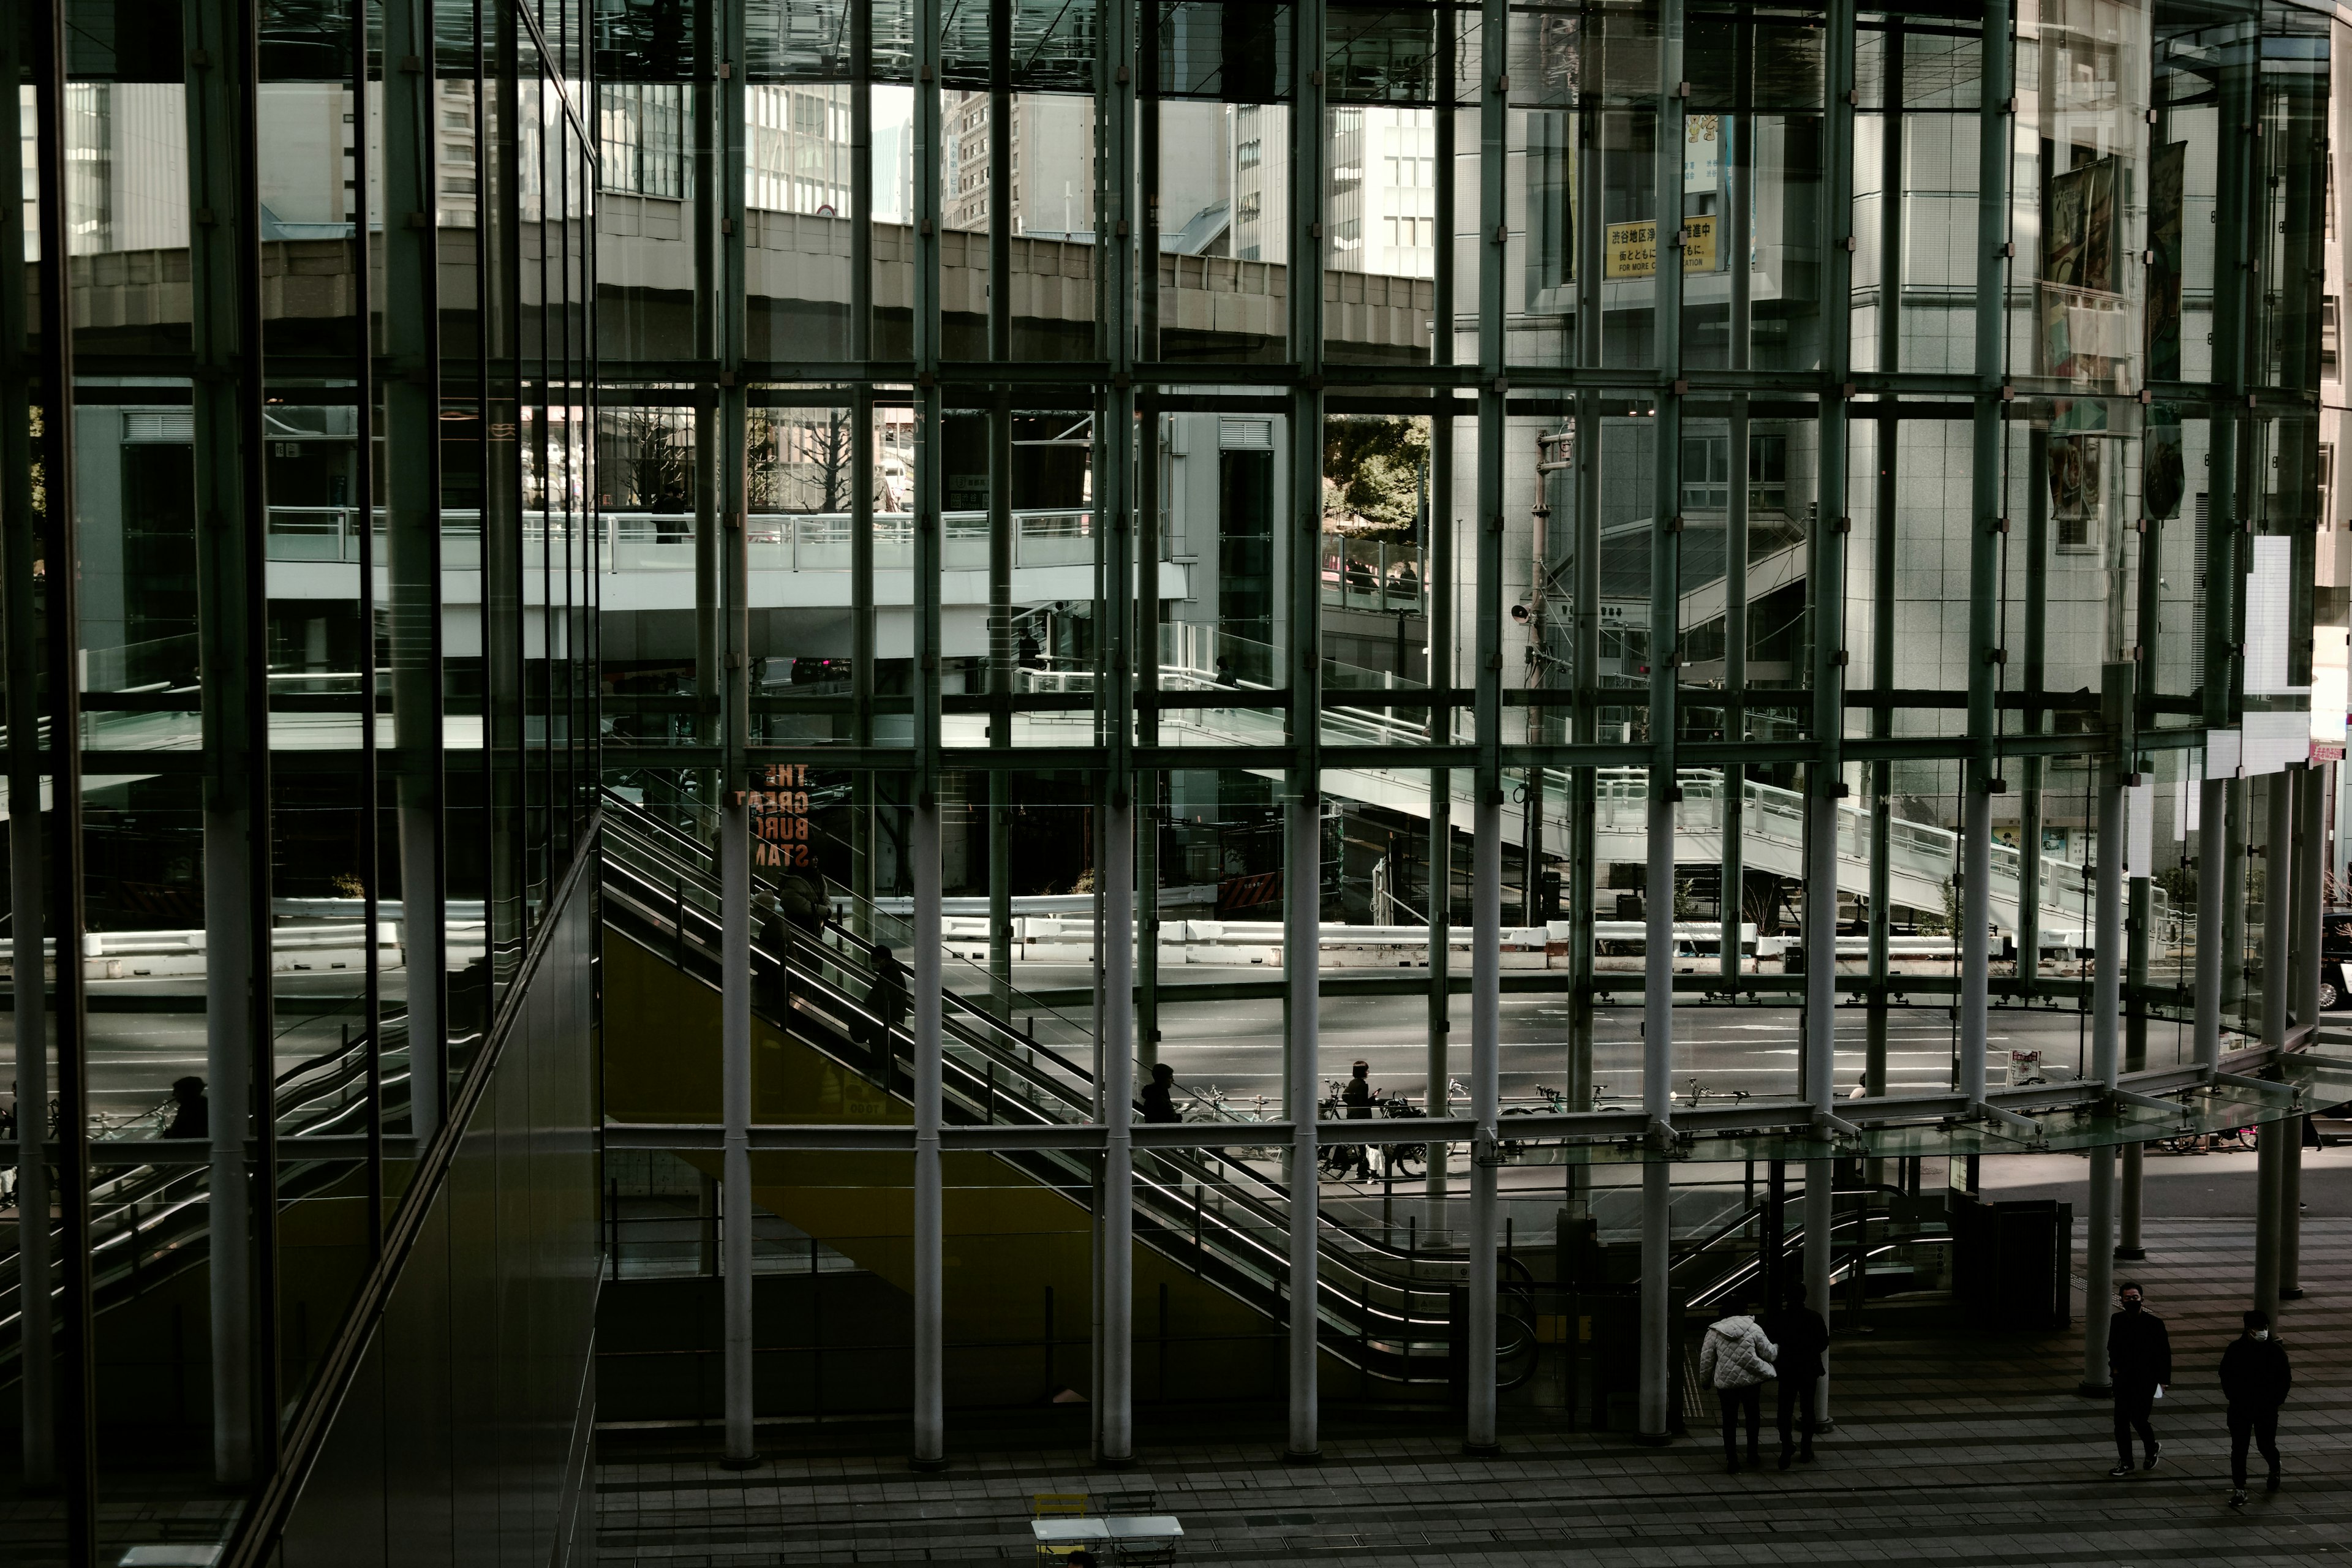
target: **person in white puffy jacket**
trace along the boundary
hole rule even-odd
[[[1736,1296],[1726,1300],[1724,1316],[1707,1328],[1700,1352],[1701,1380],[1717,1391],[1720,1406],[1722,1434],[1728,1471],[1737,1475],[1740,1468],[1737,1442],[1738,1415],[1745,1415],[1748,1461],[1751,1468],[1760,1468],[1759,1443],[1761,1383],[1779,1375],[1773,1363],[1780,1352],[1752,1315],[1745,1300]]]

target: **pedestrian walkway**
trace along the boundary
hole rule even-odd
[[[2157,1407],[2164,1462],[2156,1471],[2116,1481],[2106,1406],[2078,1395],[2079,1334],[1920,1339],[1892,1329],[1834,1344],[1836,1429],[1814,1466],[1727,1476],[1709,1432],[1656,1451],[1615,1435],[1507,1426],[1503,1458],[1474,1460],[1458,1454],[1458,1416],[1398,1417],[1379,1427],[1332,1411],[1319,1465],[1283,1464],[1279,1424],[1262,1415],[1141,1415],[1143,1465],[1114,1478],[1088,1468],[1083,1449],[1045,1447],[1033,1423],[951,1423],[955,1468],[936,1478],[910,1474],[898,1427],[763,1426],[770,1463],[741,1475],[719,1468],[716,1431],[606,1433],[600,1472],[598,1562],[659,1568],[786,1563],[1031,1562],[1032,1494],[1157,1487],[1160,1510],[1182,1519],[1185,1563],[1278,1563],[1306,1556],[1366,1565],[1553,1565],[1594,1554],[1613,1565],[1758,1564],[2136,1564],[2225,1558],[2236,1568],[2283,1562],[2352,1562],[2352,1220],[2311,1220],[2304,1230],[2301,1300],[2282,1314],[2297,1384],[2281,1426],[2287,1489],[2228,1510],[2227,1442],[2214,1369],[2246,1302],[2253,1262],[2250,1220],[2150,1220],[2147,1262],[2126,1266],[2170,1327],[2179,1383]]]

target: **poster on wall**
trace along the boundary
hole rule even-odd
[[[2044,280],[2071,288],[2110,293],[2115,292],[2116,243],[2114,200],[2116,159],[2111,156],[2092,161],[2051,179],[2051,234],[2044,258]]]
[[[2043,256],[2041,298],[2043,367],[2048,374],[2096,380],[2105,374],[2115,359],[2128,353],[2131,346],[2116,340],[2127,319],[2116,290],[2116,158],[2110,156],[2087,163],[2051,179],[2049,190],[2050,230]]]
[[[2181,379],[2181,311],[2187,142],[2172,142],[2158,149],[2151,161],[2149,227],[2150,258],[2147,308],[2147,379],[2155,381]]]
[[[2048,444],[2052,516],[2058,521],[2095,520],[2099,514],[2103,486],[2104,437],[2086,435],[2053,435]]]

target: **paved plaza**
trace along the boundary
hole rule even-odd
[[[910,1474],[898,1426],[763,1426],[764,1465],[740,1475],[719,1468],[716,1430],[608,1432],[603,1438],[598,1561],[667,1568],[772,1563],[1034,1562],[1028,1523],[1033,1493],[1152,1489],[1186,1531],[1180,1563],[1460,1565],[1779,1563],[2105,1564],[2352,1561],[2352,1220],[2315,1215],[2305,1226],[2301,1300],[2283,1316],[2297,1383],[2281,1426],[2287,1486],[2273,1499],[2256,1490],[2242,1514],[2227,1509],[2227,1443],[2214,1370],[2252,1278],[2252,1224],[2240,1217],[2150,1220],[2146,1263],[2128,1266],[2171,1328],[2179,1383],[2156,1408],[2164,1461],[2156,1471],[2114,1481],[2106,1405],[2080,1395],[2077,1334],[1913,1335],[1894,1328],[1834,1345],[1836,1432],[1822,1440],[1817,1465],[1728,1477],[1710,1431],[1652,1450],[1616,1435],[1507,1424],[1502,1458],[1464,1458],[1453,1418],[1328,1419],[1320,1464],[1285,1464],[1276,1417],[1206,1408],[1182,1418],[1139,1411],[1143,1463],[1120,1475],[1088,1468],[1076,1411],[995,1424],[953,1423],[953,1468],[936,1478]]]

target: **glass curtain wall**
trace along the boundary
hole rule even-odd
[[[883,1120],[940,1115],[928,1053],[945,1049],[955,1115],[956,1026],[1053,1038],[1087,1085],[1076,1117],[1123,1126],[1130,1092],[1163,1064],[1198,1117],[1280,1121],[1290,1175],[1463,1258],[1579,1214],[1638,1232],[1644,1182],[1586,1167],[1691,1153],[1673,1118],[1717,1130],[1716,1159],[1818,1160],[1873,1098],[1952,1117],[1875,1156],[1999,1151],[1990,1095],[2201,1061],[2282,1038],[2286,899],[2263,874],[2306,783],[2326,33],[2316,12],[2205,0],[2005,0],[1906,9],[1668,1],[1356,6],[1337,0],[596,0],[605,785],[715,908],[740,831],[758,894],[837,922]],[[1318,1104],[1347,1104],[1351,1069],[1404,1111],[1448,1119],[1425,1163],[1307,1171]],[[1498,1116],[1552,1118],[1493,1155]],[[847,1100],[760,1103],[817,1123]],[[683,964],[698,919],[671,876]]]
[[[600,137],[585,4],[456,5],[426,0],[202,0],[154,8],[66,0],[10,8],[0,46],[22,139],[0,196],[0,508],[5,588],[11,1008],[0,1027],[6,1205],[0,1277],[6,1489],[26,1553],[94,1563],[100,1507],[108,1552],[164,1537],[158,1500],[184,1491],[234,1500],[204,1514],[219,1539],[246,1526],[242,1502],[306,1445],[320,1381],[339,1374],[347,1323],[467,1088],[579,849],[599,790],[595,605],[601,555],[593,286]],[[640,102],[639,166],[677,152],[659,92]]]

